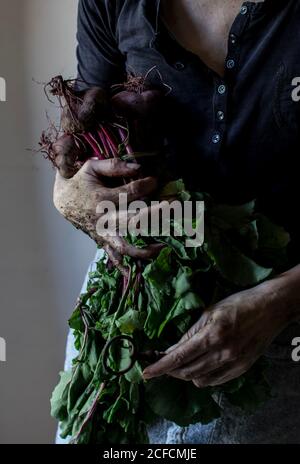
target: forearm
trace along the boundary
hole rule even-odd
[[[270,281],[275,298],[279,304],[278,306],[282,312],[287,324],[296,321],[300,321],[300,264],[295,267],[289,270]]]

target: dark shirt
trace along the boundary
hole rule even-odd
[[[152,85],[171,89],[166,99],[163,123],[175,166],[179,176],[184,178],[190,187],[198,191],[207,191],[223,202],[241,202],[256,198],[262,209],[291,232],[295,244],[298,236],[299,163],[300,152],[299,147],[300,102],[292,100],[292,80],[300,74],[300,0],[267,0],[262,3],[246,2],[233,23],[228,40],[228,55],[225,62],[226,73],[223,79],[207,67],[200,58],[180,46],[167,31],[160,19],[160,0],[81,0],[79,6],[78,33],[78,75],[88,85],[98,85],[109,89],[112,84],[124,82],[126,72],[144,76],[154,66],[147,79]]]

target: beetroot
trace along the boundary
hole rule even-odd
[[[152,115],[159,107],[162,97],[161,91],[155,90],[145,90],[141,92],[137,92],[125,90],[116,94],[112,99],[112,105],[116,113],[121,116],[128,118],[144,118]]]
[[[98,122],[106,118],[109,113],[109,101],[106,92],[102,89],[98,87],[94,87],[88,90],[87,90],[84,96],[83,101],[79,108],[78,113],[78,119],[79,121],[85,129],[91,128],[93,126]]]
[[[71,111],[70,106],[66,105],[62,108],[61,121],[61,129],[66,133],[71,134],[81,132],[83,132],[84,128],[84,127],[78,119],[78,118],[73,116],[77,114],[78,109],[73,107]]]
[[[67,179],[73,177],[79,168],[80,160],[82,156],[82,152],[77,145],[75,139],[72,135],[68,134],[63,134],[57,141],[53,143],[50,149],[56,166],[59,170],[61,175]]]

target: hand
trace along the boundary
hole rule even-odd
[[[266,282],[253,289],[244,291],[231,296],[205,311],[198,322],[189,330],[177,344],[170,348],[162,359],[144,370],[144,379],[166,375],[188,381],[192,381],[199,388],[221,385],[245,373],[262,354],[268,346],[289,322],[286,314],[282,286],[282,279],[278,278],[272,281]]]
[[[114,264],[121,266],[122,255],[128,255],[137,258],[148,259],[158,253],[162,245],[150,245],[148,248],[142,249],[137,248],[127,243],[125,239],[118,235],[117,230],[115,236],[107,235],[100,237],[97,232],[96,225],[100,215],[96,213],[99,202],[109,200],[115,204],[119,202],[119,194],[123,193],[127,194],[127,199],[128,203],[150,195],[157,187],[157,182],[155,178],[150,177],[133,181],[120,187],[114,188],[108,188],[105,184],[105,178],[115,178],[119,177],[128,178],[135,178],[139,173],[141,167],[137,164],[129,163],[116,159],[110,159],[102,161],[92,159],[87,161],[84,165],[72,178],[68,179],[63,178],[57,170],[56,179],[54,187],[54,202],[55,206],[60,213],[76,227],[88,234],[97,244],[105,248]]]

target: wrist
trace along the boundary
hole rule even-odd
[[[270,291],[273,295],[272,300],[275,304],[275,307],[279,314],[282,318],[283,324],[287,325],[300,319],[300,266],[298,266],[290,270],[269,281]]]

